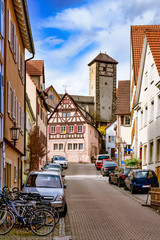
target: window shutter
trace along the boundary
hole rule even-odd
[[[20,72],[20,45],[18,45],[18,69]]]
[[[11,115],[14,120],[15,118],[15,90],[12,90],[12,97],[11,106],[12,104],[11,109],[11,114],[13,115]]]
[[[0,29],[1,27],[0,31],[3,38],[5,37],[4,30],[4,0],[1,0],[1,22],[0,20],[1,24]]]
[[[68,125],[66,125],[66,133],[68,133]]]
[[[77,133],[77,125],[74,125],[74,133]]]
[[[124,116],[121,116],[121,125],[124,125]]]
[[[17,126],[17,97],[15,97],[15,122]]]
[[[0,111],[3,115],[4,113],[4,80],[2,75],[0,72]]]
[[[22,125],[21,127],[22,131],[22,135],[24,132],[24,112],[22,107],[21,112],[22,110],[21,115],[22,121],[21,119]]]
[[[56,134],[60,134],[60,126],[56,126]]]
[[[15,60],[17,64],[17,36],[15,34]]]
[[[9,9],[8,11],[8,39],[11,44],[11,14]]]
[[[50,135],[51,129],[50,131],[50,126],[48,126],[48,132]]]
[[[8,82],[8,90],[7,88],[8,92],[8,102],[7,106],[8,110],[8,113],[10,113],[10,101],[11,103],[10,99],[11,95],[10,97],[10,82]]]
[[[21,62],[22,60],[21,67],[21,71],[22,81],[24,85],[24,63],[23,54],[21,54]]]
[[[20,129],[20,103],[18,101],[18,111],[17,115],[19,116],[17,116],[18,120],[18,126]]]

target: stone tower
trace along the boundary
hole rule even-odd
[[[95,118],[97,122],[106,123],[110,122],[115,118],[114,113],[115,113],[116,101],[116,66],[118,62],[106,54],[102,53],[98,55],[88,64],[89,68],[89,95],[94,97],[94,118]]]

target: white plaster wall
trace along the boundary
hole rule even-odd
[[[49,151],[48,155],[49,161],[55,155],[60,155],[65,156],[68,160],[70,162],[83,162],[90,163],[91,161],[92,151],[92,147],[93,145],[97,147],[97,154],[99,153],[98,144],[98,134],[96,139],[95,134],[95,130],[91,125],[87,124],[85,124],[85,129],[84,138],[74,139],[49,139],[49,134],[48,137],[48,149]],[[73,144],[72,146],[72,150],[68,150],[68,143],[73,143],[71,144],[78,143],[76,144],[83,143],[83,150],[73,150]],[[53,144],[55,143],[60,144],[58,143],[63,143],[63,150],[53,150]]]
[[[36,116],[36,87],[35,85],[27,73],[26,75],[26,91],[30,100],[30,101],[34,115]]]
[[[112,125],[107,128],[106,129],[106,151],[108,151],[110,156],[111,156],[111,148],[115,148],[115,141],[113,142],[109,142],[108,139],[109,136],[115,136],[116,135],[116,131],[114,129],[114,125],[118,123],[117,122],[116,120]]]
[[[147,169],[151,169],[155,170],[156,162],[156,138],[160,136],[160,115],[158,115],[158,94],[160,94],[160,93],[159,89],[154,85],[160,80],[158,72],[155,65],[153,74],[154,78],[154,81],[152,82],[151,66],[154,62],[154,60],[151,52],[149,46],[147,46],[146,58],[144,68],[142,79],[142,83],[140,93],[139,103],[141,103],[141,108],[138,112],[139,123],[138,140],[139,147],[141,142],[144,150],[144,145],[147,144],[147,163],[148,164],[144,165],[143,158],[143,150],[142,153],[142,167]],[[149,164],[149,142],[153,140],[153,164]],[[145,115],[144,117],[145,107],[148,106],[147,122],[146,126],[144,123]],[[148,72],[148,87],[145,91],[145,73]],[[154,100],[154,110],[155,111],[151,112],[151,101]],[[141,111],[143,111],[143,124],[141,124]]]

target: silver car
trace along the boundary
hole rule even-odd
[[[58,211],[64,213],[64,216],[67,208],[65,195],[64,190],[64,189],[66,186],[63,182],[62,177],[60,172],[51,171],[47,170],[49,171],[34,171],[30,172],[27,178],[23,188],[23,192],[26,193],[38,193],[42,196],[49,197],[50,200],[49,201],[52,205],[53,207],[57,208]]]
[[[67,160],[64,156],[56,155],[54,157],[53,155],[52,161],[53,163],[57,163],[61,165],[63,167],[61,168],[67,169],[68,168],[68,164]]]

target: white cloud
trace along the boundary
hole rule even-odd
[[[65,31],[69,35],[64,40],[62,36],[55,35],[39,39],[35,42],[36,54],[36,59],[44,59],[45,65],[46,83],[46,87],[52,84],[58,92],[63,93],[64,91],[63,85],[70,85],[67,90],[71,94],[82,94],[87,95],[89,88],[89,69],[87,65],[100,51],[105,52],[120,63],[117,66],[117,80],[129,80],[130,62],[130,25],[151,24],[156,24],[153,19],[159,19],[157,4],[153,5],[153,0],[146,0],[144,5],[144,0],[132,0],[128,1],[124,0],[100,0],[95,2],[93,1],[81,7],[73,8],[69,8],[59,12],[55,15],[43,20],[40,24],[39,31],[51,28],[55,28],[61,31]]]

